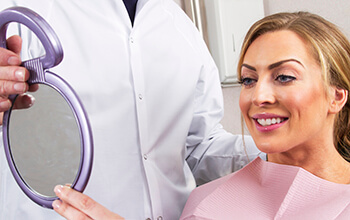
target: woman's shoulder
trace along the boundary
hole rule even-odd
[[[200,205],[203,200],[209,195],[212,193],[219,187],[223,184],[227,182],[235,173],[232,173],[225,176],[212,181],[197,187],[193,190],[188,199],[185,207],[182,214],[181,219],[192,215],[192,213],[198,205]]]

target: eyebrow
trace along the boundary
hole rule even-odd
[[[268,69],[271,70],[282,65],[283,64],[287,62],[296,62],[300,64],[300,65],[304,67],[302,63],[299,61],[295,59],[288,59],[286,60],[278,61],[278,62],[271,64],[268,66]],[[242,67],[245,67],[251,70],[256,71],[256,67],[255,69],[254,67],[247,64],[242,64]]]

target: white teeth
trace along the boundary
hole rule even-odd
[[[282,122],[284,120],[281,118],[271,118],[267,119],[257,119],[258,123],[263,126],[269,126],[273,124],[277,124]]]

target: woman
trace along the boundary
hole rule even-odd
[[[246,124],[255,142],[260,150],[267,153],[268,162],[257,158],[240,171],[199,187],[191,195],[180,219],[350,219],[350,133],[350,128],[348,92],[350,88],[350,44],[341,32],[332,24],[319,16],[305,12],[298,13],[280,13],[266,17],[255,23],[248,32],[243,44],[238,67],[238,73],[242,86],[239,104]]]

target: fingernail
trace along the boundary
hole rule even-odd
[[[19,80],[23,80],[24,82],[25,74],[24,70],[20,69],[21,70],[17,70],[15,73],[16,78]]]
[[[11,101],[7,100],[5,101],[1,101],[0,104],[0,108],[3,109],[9,109],[10,108],[12,104]]]
[[[30,107],[34,105],[35,101],[35,97],[30,94],[27,94],[27,95],[30,99],[30,104],[29,102],[28,107]]]
[[[14,85],[14,89],[19,92],[23,92],[21,93],[25,92],[26,87],[24,83],[17,83],[15,84]]]
[[[18,57],[14,56],[10,56],[12,57],[9,57],[8,62],[9,65],[18,65],[22,62],[21,61]]]
[[[59,209],[62,203],[60,200],[55,200],[52,204],[52,205],[54,208],[55,209]]]
[[[61,185],[57,185],[56,187],[55,185],[54,191],[57,195],[58,194],[62,193],[63,186]]]

